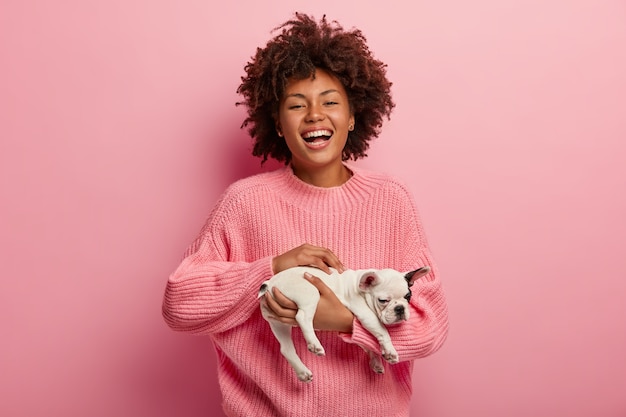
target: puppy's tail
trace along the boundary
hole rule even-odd
[[[268,282],[266,280],[261,286],[258,293],[258,298],[262,297],[267,291],[269,288]]]

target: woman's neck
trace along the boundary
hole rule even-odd
[[[299,168],[292,164],[291,167],[294,173],[294,175],[304,182],[317,187],[327,188],[341,186],[352,177],[352,173],[342,162],[341,164],[320,169],[310,170]]]

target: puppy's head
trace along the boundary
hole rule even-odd
[[[413,284],[415,280],[427,274],[431,269],[427,266],[407,273],[403,273],[392,269],[374,270],[363,271],[359,279],[359,289],[364,296],[368,305],[377,315],[382,323],[386,325],[396,324],[409,319],[410,311],[408,307],[408,302],[411,296],[411,292],[410,288]]]

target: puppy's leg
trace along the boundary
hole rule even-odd
[[[387,330],[373,311],[368,308],[360,308],[353,312],[357,317],[363,326],[375,336],[380,344],[382,357],[390,363],[394,364],[399,362],[399,356],[392,344],[391,339]]]
[[[367,353],[369,358],[369,363],[370,367],[373,371],[377,373],[381,374],[385,373],[384,366],[381,360],[381,356],[374,352],[369,350],[366,350]]]
[[[281,354],[286,358],[296,373],[299,380],[305,382],[311,382],[313,377],[312,373],[304,364],[299,357],[295,349],[291,335],[291,326],[271,320],[269,320],[270,326],[277,340],[279,341]]]
[[[310,299],[300,300],[299,305],[299,309],[295,318],[300,328],[307,343],[307,347],[309,351],[319,356],[325,355],[325,351],[316,335],[313,325],[313,319],[320,296],[317,292],[311,295]]]

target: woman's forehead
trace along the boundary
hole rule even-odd
[[[284,97],[304,95],[314,95],[335,93],[346,94],[345,88],[339,79],[335,75],[328,71],[320,68],[317,68],[315,72],[308,77],[302,78],[298,78],[292,77],[287,79],[283,95]]]

